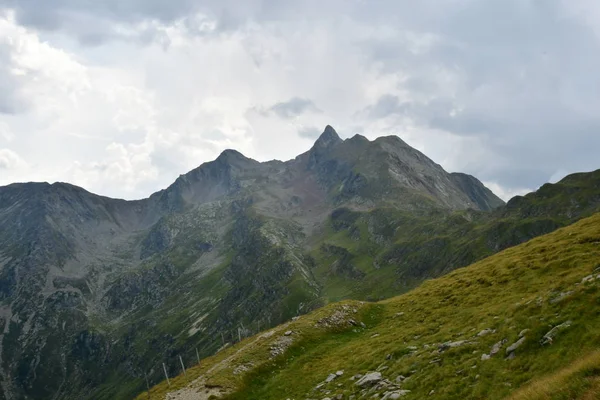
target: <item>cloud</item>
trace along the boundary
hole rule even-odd
[[[294,118],[298,116],[307,112],[319,113],[320,111],[311,100],[297,97],[294,97],[287,101],[283,102],[279,102],[270,107],[267,112],[271,112],[275,114],[281,118],[288,119]]]
[[[8,114],[13,115],[24,111],[27,107],[26,101],[20,92],[21,80],[22,79],[19,75],[18,72],[10,69],[11,61],[11,50],[7,44],[0,42],[0,114]],[[0,24],[0,33],[4,33],[2,27]]]
[[[332,124],[343,138],[358,132],[370,138],[395,133],[449,170],[468,172],[493,185],[507,195],[536,187],[562,174],[598,168],[596,149],[600,148],[600,75],[600,7],[596,1],[448,0],[399,1],[395,0],[349,1],[234,0],[116,1],[84,2],[72,0],[0,0],[0,146],[26,157],[28,165],[2,172],[1,183],[17,180],[69,180],[106,195],[142,197],[171,183],[178,175],[218,155],[225,148],[235,148],[254,159],[289,159],[309,148],[325,125]]]
[[[4,149],[0,149],[0,170],[14,170],[25,167],[27,164],[18,154],[8,149],[2,148]]]
[[[367,107],[364,112],[368,117],[372,119],[376,119],[385,118],[395,114],[406,114],[410,105],[406,103],[401,103],[398,97],[394,95],[389,94],[385,94],[378,98],[376,103]]]
[[[311,127],[303,127],[298,130],[298,135],[301,137],[313,140],[316,140],[321,134],[323,132],[323,128]]]

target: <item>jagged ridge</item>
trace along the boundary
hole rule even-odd
[[[492,212],[477,211],[494,203],[494,197],[482,199],[477,181],[470,191],[428,158],[393,136],[370,141],[360,135],[343,141],[330,126],[310,150],[291,161],[259,163],[231,150],[179,178],[172,186],[143,200],[132,202],[101,197],[67,184],[21,184],[0,188],[0,321],[2,349],[2,389],[6,396],[38,398],[129,398],[145,386],[145,373],[151,383],[160,380],[163,372],[155,366],[165,362],[172,374],[180,368],[177,355],[182,354],[187,365],[194,361],[196,347],[202,356],[212,354],[226,341],[253,333],[259,326],[272,326],[333,301],[346,298],[379,299],[407,291],[427,279],[453,270],[499,250],[566,225],[598,209],[597,181],[582,176],[577,185],[555,185],[554,195],[530,196]]]

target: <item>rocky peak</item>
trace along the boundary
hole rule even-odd
[[[217,157],[216,162],[224,163],[234,166],[232,165],[238,166],[239,164],[256,162],[256,161],[246,157],[241,153],[235,150],[231,149],[226,149]]]
[[[339,136],[333,127],[327,125],[324,131],[317,140],[313,148],[328,148],[336,144],[344,142]]]

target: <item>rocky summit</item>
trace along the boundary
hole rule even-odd
[[[591,215],[600,208],[600,173],[576,174],[505,204],[473,176],[448,172],[394,135],[370,141],[359,134],[343,141],[329,125],[310,150],[289,161],[257,162],[232,149],[177,179],[171,186],[142,200],[128,201],[101,197],[69,184],[25,183],[0,187],[0,397],[10,399],[128,399],[169,376],[232,343],[332,302],[347,299],[373,301],[404,293],[422,282]],[[283,354],[295,338],[293,330],[273,345],[272,354]],[[391,386],[387,399],[409,393]],[[252,368],[241,364],[239,374]]]

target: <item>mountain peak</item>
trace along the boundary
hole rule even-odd
[[[232,149],[227,149],[223,151],[222,151],[220,155],[217,158],[217,160],[222,160],[241,159],[246,159],[246,158],[243,154],[236,150]]]
[[[333,127],[327,124],[324,131],[320,136],[315,143],[315,147],[328,147],[334,144],[343,142]]]
[[[247,157],[238,151],[231,149],[226,149],[216,158],[215,162],[220,165],[224,164],[228,165],[242,168],[250,166],[255,164],[259,164],[259,162]]]

